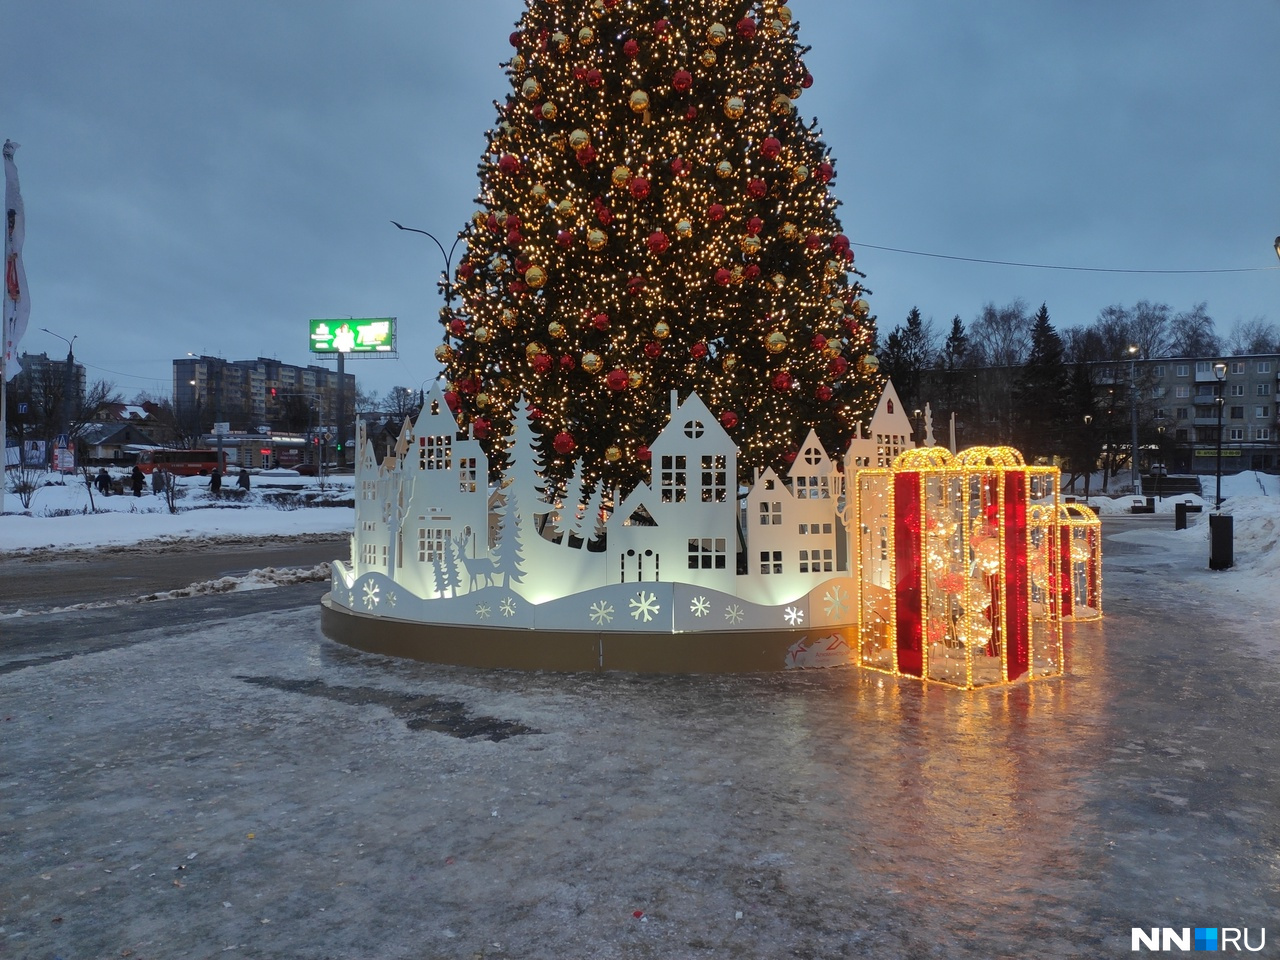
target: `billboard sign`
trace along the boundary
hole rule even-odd
[[[316,354],[333,354],[392,353],[395,349],[395,318],[375,318],[371,319],[310,319],[310,351]]]

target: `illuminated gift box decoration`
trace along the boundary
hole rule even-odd
[[[1057,583],[1060,557],[1058,524],[1038,519],[1057,517],[1059,470],[1026,465],[1018,452],[1008,447],[975,447],[954,455],[942,448],[930,447],[902,452],[891,468],[859,471],[854,480],[858,567],[862,588],[856,661],[864,667],[969,688],[1062,674],[1063,668],[1061,636],[1052,588]]]
[[[1060,573],[1060,588],[1056,596],[1058,614],[1062,620],[1079,622],[1096,620],[1102,617],[1101,593],[1102,595],[1101,520],[1093,510],[1081,504],[1061,504],[1056,515],[1058,562]]]

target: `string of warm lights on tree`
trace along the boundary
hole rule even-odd
[[[862,362],[874,335],[874,321],[831,188],[837,170],[815,121],[806,125],[796,104],[812,83],[789,7],[770,0],[532,0],[510,40],[515,52],[505,68],[512,84],[479,167],[479,208],[463,233],[468,249],[452,280],[462,308],[444,308],[445,342],[436,350],[449,382],[446,400],[489,449],[496,467],[520,395],[530,402],[543,439],[548,475],[563,480],[581,456],[588,477],[626,486],[648,477],[649,442],[667,421],[670,391],[698,392],[739,447],[744,478],[752,468],[784,468],[810,426],[829,450],[840,452],[874,405],[880,385],[873,367]]]

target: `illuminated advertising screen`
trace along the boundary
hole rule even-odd
[[[360,353],[390,353],[395,351],[395,318],[357,319],[310,319],[310,351],[317,354]]]

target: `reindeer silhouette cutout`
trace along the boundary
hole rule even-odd
[[[467,541],[474,536],[474,532],[469,530],[460,537],[452,540],[457,549],[457,556],[465,571],[468,578],[468,592],[477,588],[477,582],[483,580],[486,585],[495,585],[494,580],[496,573],[493,560],[487,557],[467,557],[465,548]]]

